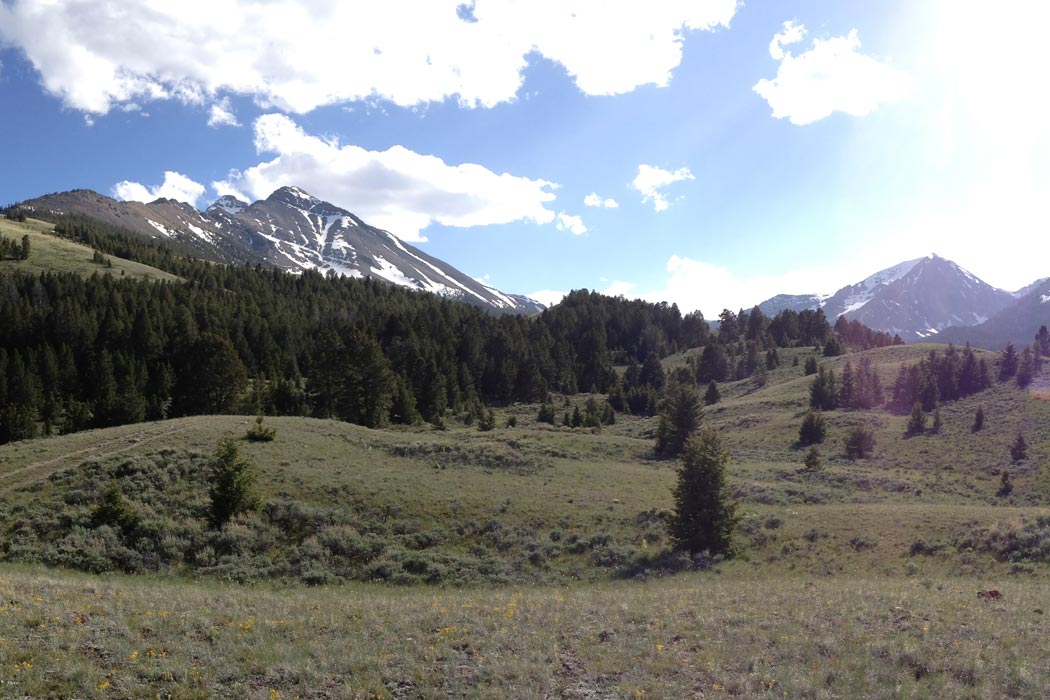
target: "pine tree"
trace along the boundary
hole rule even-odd
[[[1008,343],[1000,357],[999,364],[1000,368],[999,373],[999,378],[1001,382],[1012,377],[1016,374],[1018,366],[1018,358],[1015,347],[1012,343]]]
[[[721,397],[717,384],[713,379],[708,385],[704,397],[704,401],[705,405],[712,405],[720,401]]]
[[[1022,433],[1018,432],[1015,440],[1010,449],[1011,459],[1016,463],[1025,460],[1027,456],[1027,443]]]
[[[818,373],[818,365],[816,357],[811,356],[806,359],[804,366],[804,375],[806,376]]]
[[[669,525],[671,536],[677,548],[691,553],[732,554],[731,537],[738,520],[736,505],[729,501],[725,472],[728,456],[715,432],[707,431],[690,438],[683,447],[677,482],[673,492],[674,510]]]
[[[686,442],[698,428],[702,415],[701,401],[697,391],[693,386],[675,383],[669,386],[659,420],[655,450],[658,454],[669,457],[679,456]]]
[[[942,428],[942,420],[941,416],[940,407],[936,407],[934,411],[933,418],[933,422],[931,428],[931,433],[935,434],[939,434]]]
[[[837,384],[833,370],[829,370],[821,366],[811,385],[810,406],[815,409],[824,410],[832,410],[838,407],[838,393]]]
[[[841,379],[839,390],[839,405],[844,408],[855,408],[856,391],[852,366],[849,360],[847,360],[842,370]]]
[[[910,436],[922,434],[925,430],[926,426],[926,417],[919,402],[916,402],[912,408],[907,425],[906,434]]]
[[[29,236],[27,234],[22,237],[21,242],[21,246],[19,250],[19,255],[21,260],[27,260],[30,253],[30,249],[31,245]]]
[[[975,433],[980,431],[983,428],[985,419],[984,414],[983,407],[979,406],[975,413],[974,422],[972,426],[971,431]]]
[[[1008,470],[1003,470],[1001,477],[999,489],[997,491],[996,495],[999,497],[1004,498],[1010,495],[1013,490],[1013,485],[1010,480],[1010,476]]]
[[[209,476],[209,523],[213,528],[221,529],[232,516],[240,512],[254,509],[259,503],[254,491],[256,478],[254,465],[249,459],[240,455],[235,440],[227,439],[220,444],[211,462],[211,470]]]
[[[848,435],[845,442],[845,449],[847,457],[852,460],[865,458],[874,451],[876,441],[874,431],[866,426],[856,426]]]
[[[826,435],[826,423],[822,415],[816,412],[811,410],[805,416],[800,427],[798,440],[801,447],[818,444],[824,442]]]
[[[819,471],[823,466],[823,459],[819,448],[815,445],[811,446],[804,459],[804,464],[807,470],[812,471]]]

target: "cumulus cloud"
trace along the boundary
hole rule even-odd
[[[241,125],[231,108],[227,97],[211,105],[208,122],[208,126],[215,128],[222,126],[239,126]]]
[[[564,291],[552,290],[538,290],[525,295],[539,302],[548,308],[560,302],[568,293]]]
[[[160,198],[166,198],[188,203],[195,206],[206,190],[205,186],[180,173],[172,171],[165,171],[162,185],[154,187],[148,187],[136,182],[124,180],[114,185],[112,191],[115,198],[126,201],[135,201],[147,203]]]
[[[566,214],[565,212],[559,212],[556,218],[556,228],[561,231],[568,231],[575,235],[581,235],[588,231],[580,216]]]
[[[525,6],[512,0],[476,0],[465,12],[462,0],[390,0],[379,3],[275,0],[263,3],[250,0],[190,0],[174,3],[115,0],[105,3],[86,3],[81,0],[12,0],[0,4],[0,41],[19,47],[39,72],[44,87],[75,109],[102,115],[123,102],[173,99],[201,104],[220,92],[253,96],[259,103],[301,114],[323,105],[378,97],[405,106],[454,98],[466,106],[491,106],[515,99],[529,55],[534,52],[562,65],[582,92],[592,95],[618,95],[645,84],[666,85],[681,60],[686,31],[727,28],[739,0],[653,0],[647,3],[599,0],[534,0]]]
[[[784,48],[802,41],[806,33],[805,26],[788,21],[770,43],[769,51],[772,58],[780,63],[776,78],[762,79],[752,89],[768,102],[775,118],[787,118],[792,124],[803,125],[818,121],[837,111],[856,116],[867,116],[883,103],[899,100],[910,92],[910,80],[908,75],[860,52],[860,41],[855,28],[847,36],[813,41],[812,48],[796,56]]]
[[[663,211],[669,208],[670,203],[662,189],[677,182],[696,179],[688,167],[682,167],[675,171],[670,171],[642,163],[638,168],[638,172],[630,186],[641,193],[643,204],[651,200],[657,212]]]
[[[618,208],[619,206],[618,202],[612,198],[603,198],[596,193],[593,192],[584,198],[584,202],[585,206],[597,208]]]
[[[274,158],[241,171],[232,171],[225,180],[211,183],[218,194],[232,194],[246,200],[264,198],[282,186],[293,185],[304,188],[311,194],[351,210],[371,224],[383,228],[408,241],[425,241],[420,232],[432,223],[460,227],[469,227],[523,221],[545,224],[555,220],[555,212],[543,206],[554,199],[555,182],[495,173],[480,165],[469,163],[451,165],[436,156],[420,154],[398,145],[383,151],[373,151],[308,134],[294,121],[285,115],[267,114],[254,122],[255,147],[260,154],[273,154]]]

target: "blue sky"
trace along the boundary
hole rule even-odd
[[[84,187],[129,200],[171,195],[204,208],[222,193],[235,193],[251,201],[289,183],[338,204],[502,290],[555,300],[560,292],[582,287],[676,303],[712,318],[724,307],[750,306],[775,293],[829,292],[895,263],[936,251],[998,286],[1013,290],[1050,274],[1050,161],[1042,32],[1050,12],[1034,0],[997,3],[804,1],[664,0],[647,3],[579,0],[372,3],[116,0],[109,2],[1,0],[0,16],[0,201],[7,203],[55,191]]]

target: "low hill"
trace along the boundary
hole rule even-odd
[[[30,246],[30,257],[23,261],[6,260],[0,261],[0,271],[17,270],[36,275],[42,272],[70,272],[86,276],[98,273],[144,279],[163,280],[177,280],[177,276],[144,264],[109,255],[96,260],[95,251],[89,247],[53,235],[54,224],[29,218],[24,223],[0,218],[0,236],[20,242],[23,236],[29,236]]]

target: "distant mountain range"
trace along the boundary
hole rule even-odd
[[[771,316],[785,309],[800,310],[822,308],[832,324],[841,315],[875,329],[898,335],[907,342],[930,340],[941,342],[968,342],[985,347],[1001,347],[1007,342],[1030,343],[1040,325],[1050,325],[1050,279],[1040,281],[1012,293],[991,286],[953,262],[935,255],[907,261],[878,272],[856,284],[845,287],[831,295],[778,295],[758,305],[765,315]]]
[[[478,305],[499,313],[532,314],[545,308],[538,302],[522,295],[505,293],[481,283],[447,263],[399,240],[395,235],[369,225],[350,212],[315,197],[296,187],[281,187],[265,199],[250,204],[226,195],[201,212],[187,203],[162,198],[149,203],[121,202],[86,189],[48,195],[21,203],[23,209],[86,216],[155,239],[167,239],[207,260],[235,264],[261,264],[291,271],[315,270],[357,277],[371,277]]]

